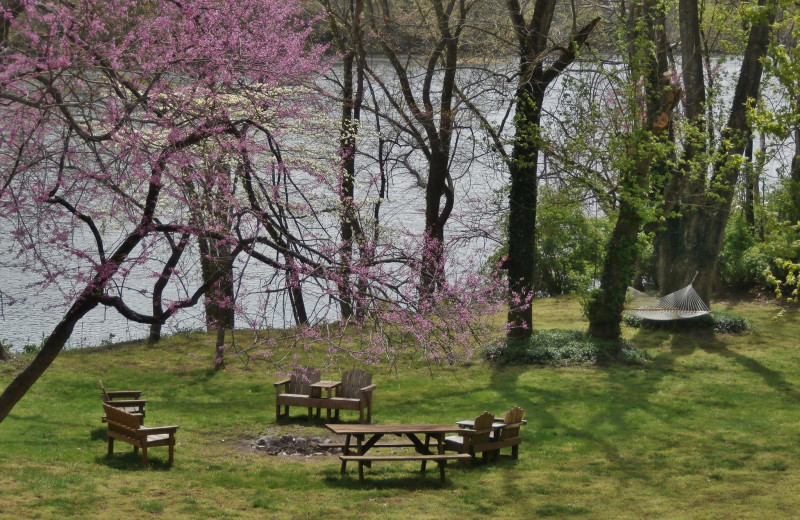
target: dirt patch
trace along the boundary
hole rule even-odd
[[[287,434],[279,436],[262,435],[255,439],[245,442],[253,452],[276,456],[303,456],[307,457],[316,456],[328,456],[341,454],[342,450],[336,445],[334,439],[323,437],[305,437]]]

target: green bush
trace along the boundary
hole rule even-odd
[[[498,343],[486,348],[484,354],[486,359],[500,364],[519,365],[564,366],[587,366],[610,363],[642,364],[648,360],[646,352],[637,349],[627,340],[613,341],[601,340],[589,336],[579,330],[570,330],[555,329],[551,330],[534,331],[531,338]]]
[[[764,271],[769,268],[770,258],[765,251],[763,243],[756,242],[753,232],[742,215],[738,215],[730,219],[727,227],[722,250],[720,254],[718,272],[721,281],[725,286],[736,289],[749,289],[755,287],[764,287],[766,282]]]
[[[750,329],[749,323],[739,315],[717,311],[712,311],[710,314],[694,318],[665,321],[649,320],[627,314],[623,314],[623,323],[628,326],[650,330],[664,330],[674,332],[681,332],[697,330],[712,330],[718,333],[728,333],[733,334],[745,332]]]

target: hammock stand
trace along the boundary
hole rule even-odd
[[[660,298],[653,298],[640,291],[629,287],[627,296],[636,307],[623,311],[627,314],[644,319],[658,321],[667,321],[692,318],[710,314],[710,309],[696,292],[691,283],[685,287]]]

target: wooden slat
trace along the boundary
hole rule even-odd
[[[459,432],[460,428],[457,425],[448,423],[444,424],[341,424],[336,423],[324,425],[331,431],[336,434],[344,435],[348,434],[353,435],[372,435],[377,433],[403,435],[410,433],[428,434],[449,433]]]
[[[339,396],[347,398],[360,398],[360,389],[369,386],[372,380],[372,374],[359,369],[353,369],[342,374],[342,383],[339,390]]]
[[[320,381],[321,377],[321,371],[317,369],[304,368],[300,367],[293,371],[290,377],[289,390],[285,393],[294,394],[300,394],[311,395],[311,390],[310,385],[315,382]]]
[[[343,455],[339,456],[340,460],[345,461],[360,462],[383,461],[431,461],[454,460],[467,460],[471,458],[468,454],[418,454],[414,455]]]
[[[416,446],[411,442],[395,442],[390,443],[377,443],[372,446],[372,449],[381,448],[413,448]],[[335,448],[343,449],[345,445],[344,443],[334,443],[324,444],[320,443],[319,446],[323,448],[332,449],[337,449]],[[350,449],[354,448],[351,444]]]

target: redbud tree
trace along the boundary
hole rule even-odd
[[[185,252],[201,237],[228,244],[232,259],[255,248],[260,241],[280,250],[292,241],[269,207],[276,183],[267,188],[260,178],[279,169],[274,152],[289,121],[300,119],[313,99],[305,85],[324,70],[323,48],[307,44],[309,29],[294,4],[276,0],[206,0],[149,2],[132,0],[18,1],[0,7],[3,20],[0,81],[0,216],[15,245],[16,265],[29,271],[40,288],[59,288],[69,307],[29,366],[10,383],[0,398],[0,421],[58,355],[81,318],[98,305],[114,308],[128,318],[143,323],[162,323],[179,310],[195,304],[216,280],[179,282],[188,288],[180,298],[165,299],[165,287],[185,275],[178,267]],[[131,291],[128,281],[138,270],[148,273],[153,286]],[[128,304],[132,291],[146,294],[151,304],[146,310]]]
[[[498,285],[476,275],[475,265],[458,269],[434,300],[418,298],[419,248],[429,240],[402,232],[378,233],[344,271],[336,260],[341,249],[335,206],[343,200],[336,159],[309,160],[307,143],[337,143],[339,129],[322,119],[313,84],[327,65],[323,48],[308,44],[309,26],[294,3],[277,0],[204,0],[151,2],[132,0],[17,1],[0,6],[0,220],[6,235],[0,241],[14,253],[14,263],[42,290],[60,290],[66,309],[32,362],[10,382],[0,397],[1,422],[64,348],[76,325],[89,311],[102,305],[135,322],[158,325],[202,300],[227,271],[259,278],[263,315],[278,311],[280,297],[314,296],[314,314],[301,321],[308,324],[336,320],[342,287],[358,287],[351,296],[364,311],[349,332],[360,332],[360,346],[347,345],[355,357],[373,361],[390,355],[410,341],[418,345],[427,360],[442,361],[470,354],[460,346],[474,343],[482,324],[474,318],[496,302]],[[300,346],[316,340],[344,346],[330,331],[348,328],[306,326],[287,331]],[[210,241],[226,253],[215,259],[218,268],[197,276],[200,241]],[[248,359],[269,358],[270,345],[257,344],[237,352]],[[218,305],[237,309],[237,301],[219,301]]]

